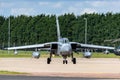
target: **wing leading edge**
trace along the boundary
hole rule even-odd
[[[5,49],[12,50],[22,49],[26,49],[35,48],[44,47],[44,44],[37,44],[33,45],[28,45],[24,46],[12,47],[7,48]]]
[[[115,47],[103,46],[96,45],[88,44],[81,44],[80,43],[81,47],[86,48],[90,48],[99,49],[103,49],[114,50],[115,48]]]
[[[96,45],[88,44],[84,44],[76,42],[69,42],[72,44],[76,44],[78,47],[75,48],[85,48],[98,49],[103,49],[114,50],[116,48],[114,47],[104,46]]]
[[[4,49],[10,50],[14,50],[23,49],[27,49],[38,48],[42,48],[44,50],[45,49],[46,51],[46,48],[50,48],[51,46],[51,44],[60,44],[57,42],[48,42],[50,43],[39,44],[29,45],[23,46],[11,47],[6,48]]]

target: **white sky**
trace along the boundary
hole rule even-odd
[[[60,15],[66,13],[73,13],[77,15],[80,15],[86,13],[84,12],[89,13],[94,13],[92,12],[99,13],[105,13],[109,12],[118,13],[120,12],[120,0],[0,0],[0,15],[5,16],[13,15],[15,16],[23,14],[28,15],[37,15],[42,14],[42,13],[47,15],[48,14],[53,14]]]

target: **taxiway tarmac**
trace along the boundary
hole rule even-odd
[[[35,59],[33,58],[0,58],[0,70],[14,71],[19,72],[26,72],[31,74],[29,75],[36,76],[57,76],[62,77],[60,76],[65,77],[83,77],[100,78],[120,78],[120,59],[116,58],[93,58],[89,59],[81,58],[77,58],[77,64],[72,64],[71,59],[68,59],[68,64],[62,64],[62,58],[53,58],[52,62],[50,63],[52,64],[46,64],[46,58]]]
[[[43,76],[45,77],[37,76],[14,76],[4,75],[0,75],[0,80],[118,80],[116,79],[104,79],[90,78],[85,78],[75,77],[77,78],[73,77],[53,77]]]

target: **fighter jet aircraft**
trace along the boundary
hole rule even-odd
[[[71,57],[71,62],[72,60],[73,64],[76,64],[76,58],[74,58],[73,54],[74,54],[73,52],[80,48],[84,48],[84,49],[88,48],[103,49],[112,50],[116,49],[114,47],[102,46],[97,45],[85,44],[80,43],[76,42],[71,42],[67,39],[69,38],[65,38],[61,37],[60,33],[60,29],[59,24],[58,17],[56,17],[56,21],[57,31],[58,41],[56,42],[49,42],[41,44],[28,45],[24,46],[12,47],[6,48],[9,50],[15,50],[15,53],[17,53],[16,50],[23,49],[29,49],[33,48],[37,50],[37,49],[41,49],[50,50],[50,55],[47,59],[47,64],[51,64],[50,63],[52,60],[52,56],[53,54],[60,55],[63,57],[63,64],[67,64],[68,63],[67,58],[67,57]],[[91,52],[90,52],[87,50],[86,49],[84,55],[85,57],[89,57],[91,56]],[[38,58],[39,58],[40,54],[39,52],[33,52],[33,57]]]

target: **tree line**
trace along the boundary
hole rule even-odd
[[[102,45],[106,45],[110,46],[119,45],[119,42],[112,44],[114,43],[108,42],[104,42],[104,40],[115,39],[120,38],[120,32],[119,34],[120,28],[120,13],[116,13],[114,14],[110,12],[109,12],[105,14],[100,14],[96,13],[79,15],[74,15],[73,13],[69,14],[70,13],[58,16],[59,21],[60,25],[61,36],[63,37],[67,37],[70,41],[76,41],[82,43],[86,42],[85,41],[85,22],[84,18],[87,18],[87,43],[90,44]],[[10,20],[10,46],[17,46],[24,45],[37,44],[54,41],[57,41],[57,36],[56,19],[56,15],[51,15],[39,14],[41,15],[31,16],[22,15],[16,16],[10,16],[8,17],[0,16],[0,46],[1,48],[9,46],[8,45],[8,39],[9,37],[8,32],[9,18]]]

